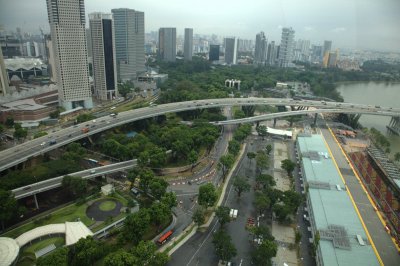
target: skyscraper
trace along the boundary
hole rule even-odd
[[[219,59],[220,45],[215,45],[211,44],[210,46],[209,57],[209,61],[218,61]]]
[[[326,53],[328,53],[328,55],[331,50],[332,46],[332,41],[328,41],[326,40],[324,41],[323,52],[322,57],[325,57]]]
[[[292,61],[294,45],[294,37],[295,31],[291,28],[283,28],[282,31],[281,42],[279,52],[279,66],[282,67],[288,67],[289,65]]]
[[[145,34],[144,23],[144,13],[136,10],[124,8],[117,9],[112,9],[111,11],[113,15],[115,36],[115,46],[118,81],[124,81],[136,79],[137,75],[145,71],[145,56],[144,45],[145,41],[144,38]]]
[[[271,41],[270,45],[269,43],[268,46],[267,57],[267,61],[266,63],[271,66],[275,66],[275,64],[277,57],[277,52],[275,44],[275,41]]]
[[[59,92],[59,103],[67,110],[79,107],[92,108],[93,106],[90,89],[87,56],[87,51],[85,35],[85,19],[84,0],[47,0],[47,8],[51,34],[52,46],[54,51],[55,67],[57,74],[57,84]]]
[[[225,63],[228,64],[236,64],[237,56],[237,42],[235,37],[229,37],[224,39],[225,49]]]
[[[115,43],[114,28],[112,14],[96,13],[91,13],[89,16],[89,20],[92,51],[93,65],[94,91],[97,98],[101,100],[112,100],[117,94],[117,72],[115,52]]]
[[[175,62],[176,60],[176,28],[160,28],[159,31],[158,49],[158,53],[162,60],[164,61],[171,62]]]
[[[267,50],[268,52],[267,40],[265,36],[264,32],[261,32],[256,35],[256,38],[255,51],[254,62],[255,64],[264,65],[267,58]]]
[[[0,48],[0,96],[3,96],[7,94],[9,89],[8,75],[7,74],[4,62],[3,53],[2,55],[2,51]]]
[[[192,60],[193,46],[193,29],[191,28],[185,28],[184,41],[184,57],[185,61],[190,61]]]

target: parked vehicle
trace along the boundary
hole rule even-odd
[[[88,133],[89,131],[89,129],[90,128],[86,127],[81,129],[82,133]]]
[[[157,244],[159,245],[163,245],[172,235],[173,234],[173,230],[171,230],[169,231],[164,234],[157,240]]]

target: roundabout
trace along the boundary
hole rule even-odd
[[[98,200],[92,203],[86,210],[86,215],[91,219],[98,221],[104,221],[108,218],[110,217],[114,217],[118,216],[123,205],[121,202],[116,199],[112,199],[109,198],[105,199]]]

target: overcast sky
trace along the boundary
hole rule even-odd
[[[274,40],[280,42],[281,27],[291,27],[296,31],[295,39],[310,39],[312,43],[321,43],[325,40],[333,40],[333,48],[350,48],[383,50],[400,52],[400,0],[245,0],[111,0],[85,0],[86,13],[97,11],[110,12],[112,8],[130,8],[145,12],[145,32],[156,30],[161,27],[176,27],[179,34],[183,34],[183,28],[190,27],[194,29],[194,33],[207,34],[215,34],[225,36],[236,36],[249,39],[255,39],[255,34],[260,31],[264,31],[269,41]],[[17,27],[21,27],[24,31],[36,33],[40,25],[47,31],[49,27],[47,19],[46,0],[0,0],[0,22],[6,30],[13,30]]]

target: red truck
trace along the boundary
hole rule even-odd
[[[89,129],[90,128],[86,127],[81,129],[82,133],[88,133],[89,131]]]

